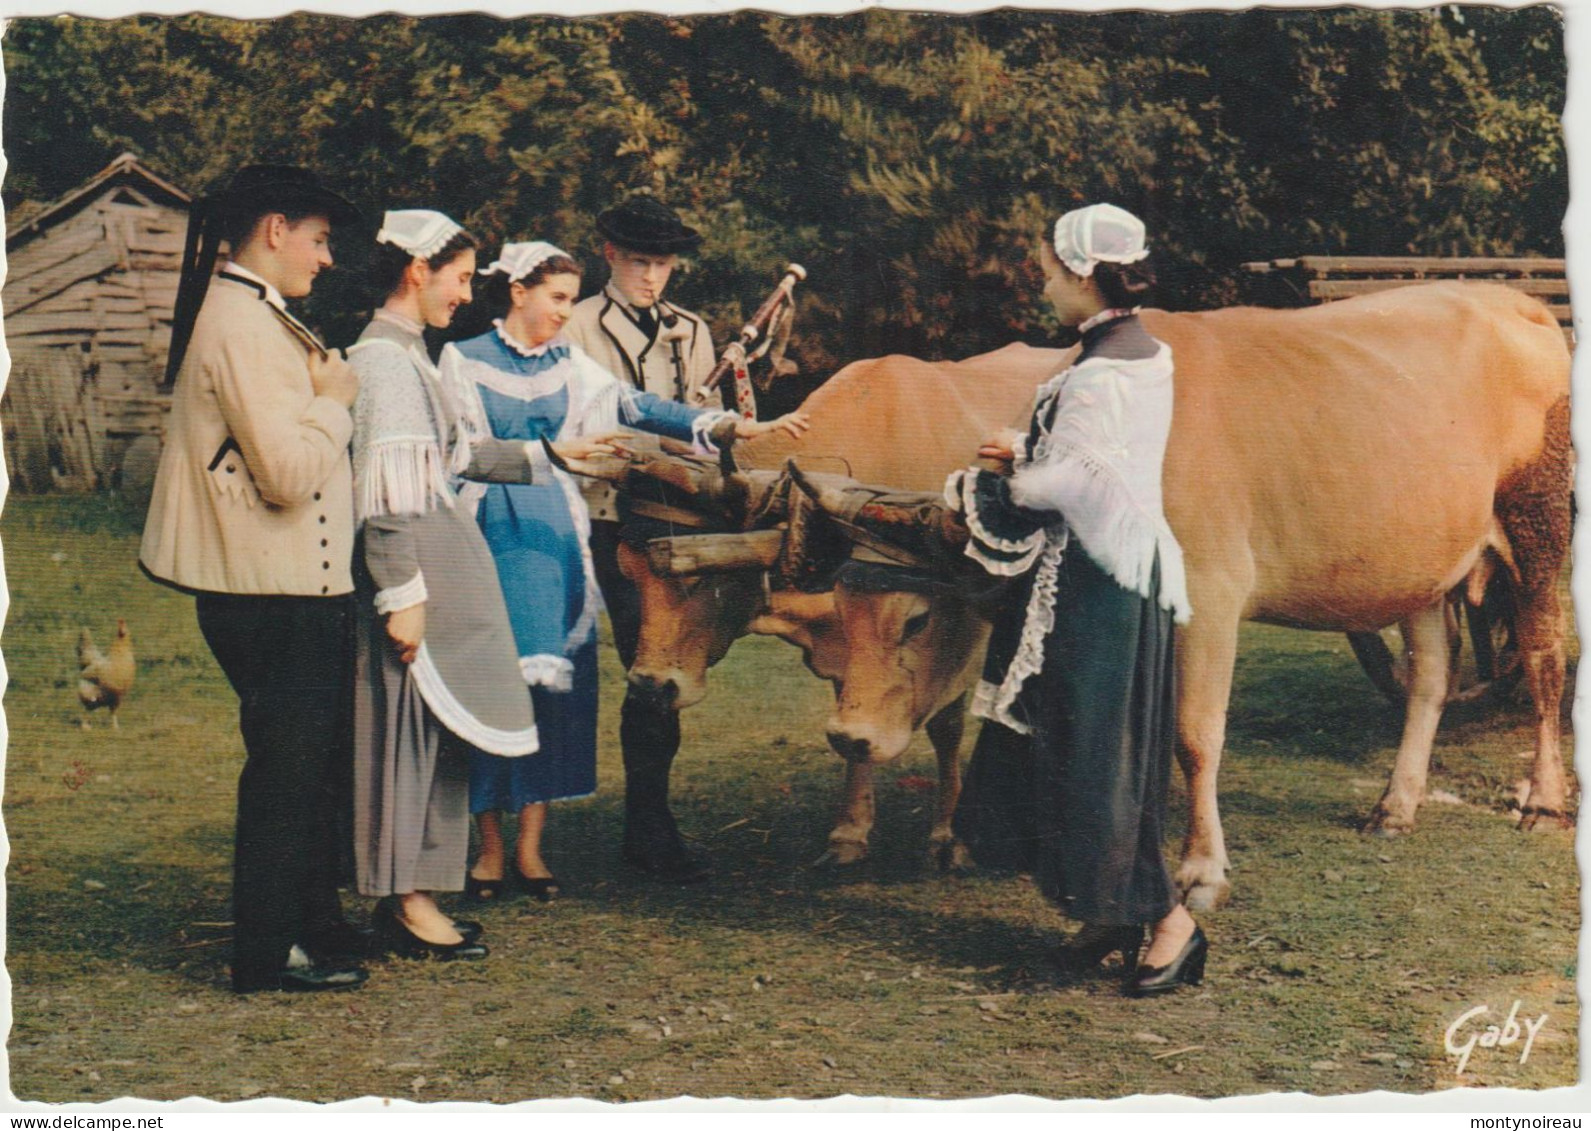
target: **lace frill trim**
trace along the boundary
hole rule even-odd
[[[1012,709],[1026,680],[1043,669],[1044,643],[1054,628],[1059,566],[1065,550],[1065,539],[1056,539],[1045,547],[1040,557],[1016,652],[999,685],[982,680],[975,692],[972,709],[975,716],[991,719],[1021,734],[1031,734],[1031,728],[1013,716]]]
[[[576,527],[585,583],[585,591],[581,614],[566,636],[565,651],[572,652],[586,643],[595,631],[598,616],[603,606],[592,554],[589,546],[591,531],[589,511],[578,487],[568,474],[554,468],[553,476],[563,491]]]
[[[974,469],[954,473],[947,479],[945,494],[948,503],[963,516],[971,536],[963,553],[991,575],[1007,577],[1019,576],[1031,569],[1046,544],[1046,532],[1040,529],[1024,539],[1007,539],[996,535],[985,525],[979,510],[976,487],[979,477]],[[1017,557],[996,556],[987,550]]]
[[[504,319],[494,319],[492,324],[504,344],[512,351],[522,357],[529,358],[551,357],[553,361],[569,354],[567,341],[561,333],[536,346],[529,345],[519,340],[507,330]]]

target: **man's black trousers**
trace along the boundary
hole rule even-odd
[[[240,990],[258,988],[284,967],[292,945],[342,919],[337,889],[341,861],[339,807],[346,798],[352,758],[353,598],[200,594],[196,605],[201,631],[240,700],[240,727],[247,758],[238,785],[233,898],[234,918],[233,985]]]

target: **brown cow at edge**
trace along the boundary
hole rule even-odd
[[[1453,282],[1408,288],[1302,311],[1228,310],[1197,314],[1144,313],[1147,329],[1171,346],[1176,366],[1176,402],[1164,470],[1166,516],[1185,551],[1193,616],[1177,639],[1179,758],[1190,784],[1191,819],[1178,879],[1191,907],[1208,909],[1225,898],[1227,861],[1215,792],[1240,621],[1246,619],[1315,630],[1366,631],[1401,622],[1414,654],[1405,729],[1390,781],[1366,828],[1389,834],[1412,830],[1448,681],[1445,594],[1497,567],[1513,574],[1517,608],[1516,632],[1537,717],[1536,755],[1521,826],[1565,823],[1566,796],[1558,733],[1565,660],[1559,584],[1569,542],[1572,460],[1568,427],[1569,359],[1560,329],[1542,304],[1507,288]],[[899,670],[922,668],[902,658],[969,645],[960,601],[915,593],[852,592],[843,584],[836,595],[849,658],[831,740],[840,753],[877,762],[897,755],[915,720],[903,714]],[[962,688],[919,686],[915,694],[929,702]],[[900,636],[916,617],[914,638]]]

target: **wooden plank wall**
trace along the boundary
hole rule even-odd
[[[15,490],[36,493],[52,490],[91,491],[104,481],[98,469],[104,460],[103,436],[95,434],[93,396],[81,380],[81,370],[66,351],[12,351],[12,368],[0,406],[4,427],[5,458]]]

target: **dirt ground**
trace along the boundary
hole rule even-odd
[[[1356,829],[1380,793],[1398,740],[1399,719],[1368,685],[1341,637],[1253,627],[1245,632],[1221,784],[1234,895],[1204,922],[1213,947],[1204,987],[1157,1001],[1126,1000],[1109,977],[1062,989],[1046,978],[1044,956],[1067,927],[1020,877],[939,875],[927,858],[933,760],[925,740],[881,774],[872,856],[848,871],[817,865],[838,796],[841,768],[821,737],[829,694],[779,641],[743,640],[713,674],[709,700],[685,714],[685,750],[676,769],[676,814],[717,870],[708,886],[660,887],[622,869],[617,662],[605,651],[600,795],[554,808],[548,853],[568,895],[550,906],[522,901],[481,910],[493,956],[480,964],[377,963],[367,988],[348,995],[233,997],[225,978],[233,792],[241,758],[233,698],[198,635],[190,600],[144,581],[135,566],[137,519],[111,499],[10,499],[0,525],[12,598],[4,633],[9,734],[3,813],[9,838],[7,952],[15,1021],[8,1043],[11,1092],[31,1101],[279,1096],[322,1102],[366,1095],[495,1102],[577,1096],[613,1101],[695,1096],[1119,1097],[1136,1093],[1423,1092],[1461,1085],[1542,1089],[1576,1082],[1578,879],[1571,832],[1518,833],[1504,808],[1533,739],[1527,709],[1449,712],[1417,833],[1397,841],[1362,837]],[[79,727],[74,646],[82,624],[103,640],[127,617],[141,665],[119,729]],[[1461,1077],[1444,1035],[1470,1009],[1487,1007],[1453,1033],[1458,1045],[1504,1022],[1517,1001],[1516,1022],[1542,1020],[1533,1042],[1477,1043]]]

